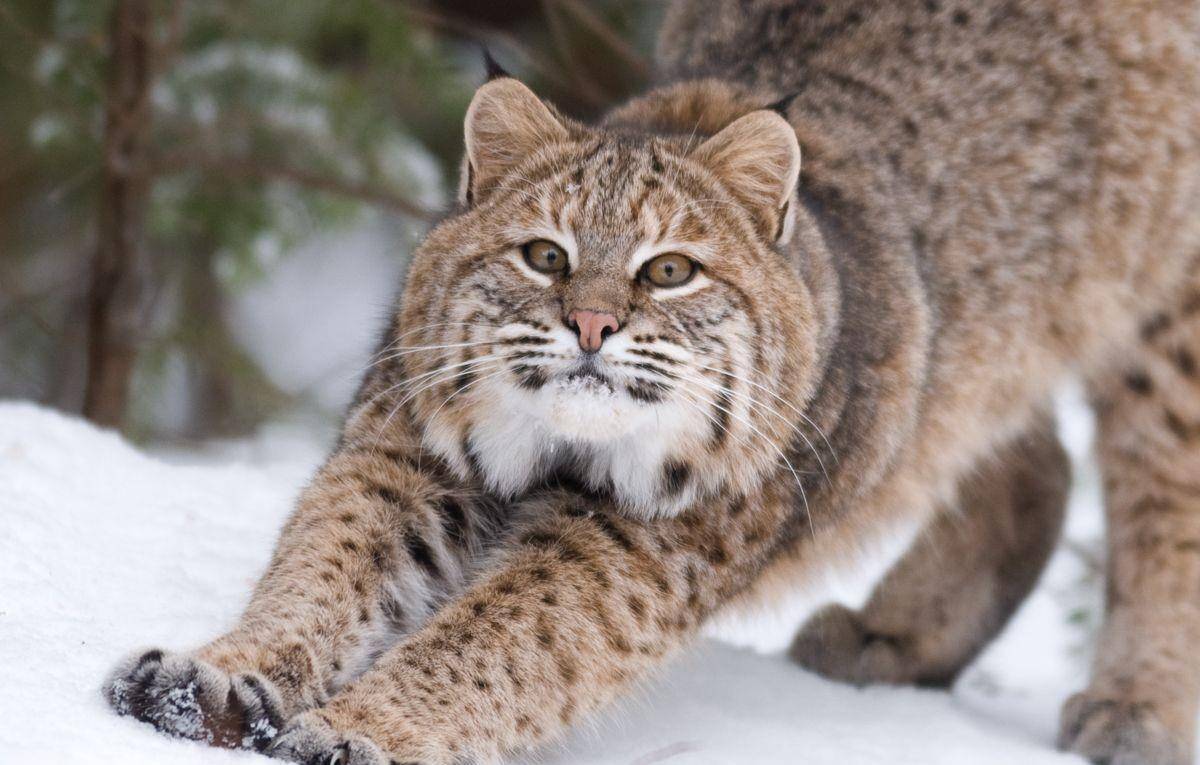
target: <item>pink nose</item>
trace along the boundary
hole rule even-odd
[[[570,312],[567,318],[568,323],[578,334],[580,348],[586,352],[594,352],[598,351],[607,335],[617,331],[621,325],[613,314],[596,312],[589,310],[576,309]]]

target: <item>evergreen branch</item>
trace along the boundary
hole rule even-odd
[[[434,222],[442,217],[438,212],[403,197],[391,190],[374,184],[352,181],[322,174],[285,164],[252,157],[228,156],[198,152],[177,152],[150,160],[148,170],[153,175],[166,175],[190,171],[198,171],[218,174],[223,177],[263,181],[279,181],[300,187],[353,199],[428,223]]]
[[[508,49],[535,71],[540,78],[562,91],[575,93],[594,108],[608,106],[608,101],[593,92],[579,92],[573,82],[560,74],[561,67],[555,62],[542,57],[511,35],[499,30],[482,26],[445,13],[418,6],[404,0],[391,0],[398,2],[412,21],[423,26],[440,29],[466,38],[477,43],[486,43],[488,47]]]
[[[592,9],[580,0],[550,0],[565,9],[615,53],[628,65],[641,80],[648,79],[650,67],[645,58]]]

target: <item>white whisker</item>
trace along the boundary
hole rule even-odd
[[[815,540],[815,527],[812,520],[811,509],[799,474],[783,452],[766,435],[747,419],[714,402],[710,402],[712,406],[741,421],[762,439],[771,448],[778,454],[792,474],[800,491],[810,528],[810,532]],[[688,381],[681,379],[684,384]]]

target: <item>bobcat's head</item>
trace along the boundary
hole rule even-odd
[[[781,247],[789,238],[801,155],[794,131],[780,115],[768,109],[747,112],[707,138],[580,125],[557,114],[517,80],[503,76],[480,87],[466,115],[466,152],[458,213],[435,228],[415,254],[390,355],[402,363],[404,382],[391,396],[415,416],[426,444],[464,475],[475,473],[494,491],[511,497],[564,470],[597,490],[611,491],[623,509],[646,516],[669,514],[714,491],[748,491],[766,468],[781,461],[809,391],[816,332],[811,296]]]

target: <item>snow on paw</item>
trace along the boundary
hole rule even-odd
[[[272,757],[305,765],[419,765],[416,763],[399,763],[388,758],[373,742],[358,736],[344,736],[338,733],[324,720],[315,713],[310,712],[298,716],[291,721],[275,741],[267,753]]]
[[[1189,738],[1165,725],[1153,702],[1137,701],[1090,692],[1074,694],[1063,706],[1058,742],[1059,748],[1078,754],[1096,763],[1107,765],[1191,765],[1192,756]]]
[[[103,692],[109,703],[118,714],[147,722],[162,732],[181,738],[202,741],[221,747],[265,750],[283,724],[279,695],[269,682],[260,676],[246,673],[230,675],[206,663],[187,656],[167,654],[156,649],[137,653],[119,664],[104,683]]]
[[[828,678],[857,685],[878,684],[893,684],[909,682],[913,663],[907,655],[903,638],[873,632],[866,627],[857,612],[837,604],[825,607],[812,616],[800,630],[789,649],[789,656],[804,668]]]

